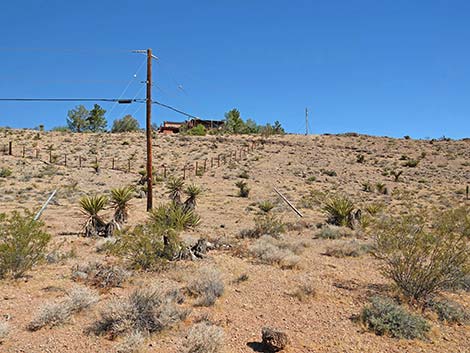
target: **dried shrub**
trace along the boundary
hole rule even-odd
[[[32,213],[27,212],[24,216],[15,211],[10,215],[0,214],[0,279],[9,276],[14,278],[18,278],[22,276],[45,257],[47,247],[51,237],[49,234],[44,231],[44,223],[40,221],[35,221]]]
[[[247,183],[246,182],[241,180],[234,184],[239,188],[238,195],[240,197],[241,197],[245,198],[249,196],[250,188],[249,188]]]
[[[470,270],[470,244],[464,228],[460,228],[453,224],[448,224],[449,215],[436,215],[437,223],[431,228],[426,227],[426,219],[420,215],[407,215],[397,219],[387,218],[378,223],[376,234],[376,242],[374,253],[377,257],[383,260],[382,271],[385,276],[393,280],[396,285],[411,302],[421,304],[438,291],[457,285]]]
[[[216,353],[221,352],[224,344],[224,333],[223,329],[217,326],[212,325],[206,322],[201,322],[192,326],[189,331],[186,337],[184,344],[185,349],[184,352],[189,353]]]
[[[4,339],[8,336],[10,329],[10,328],[7,322],[1,321],[0,322],[0,344],[2,343]]]
[[[185,319],[190,312],[177,305],[178,299],[177,291],[163,291],[157,288],[138,288],[126,298],[112,300],[105,309],[100,312],[100,319],[93,324],[89,331],[97,335],[102,335],[107,334],[111,339],[123,335],[128,335],[133,333],[150,334],[155,332],[159,332],[174,325],[180,321]]]
[[[350,240],[352,241],[342,242],[337,244],[333,246],[328,247],[325,252],[325,255],[341,258],[348,257],[358,257],[371,252],[372,248],[370,244],[365,243],[361,243],[356,240]]]
[[[309,279],[302,279],[297,285],[295,289],[291,294],[291,295],[299,300],[299,301],[304,302],[311,298],[315,297],[317,293],[315,288],[311,280]]]
[[[359,318],[360,322],[369,330],[374,332],[378,335],[387,335],[396,338],[416,339],[414,338],[425,339],[430,327],[426,320],[418,316],[411,314],[404,309],[389,298],[377,297],[373,297],[370,304],[364,307]]]
[[[285,224],[275,214],[269,213],[264,213],[266,214],[259,215],[255,217],[255,227],[252,229],[245,229],[240,232],[240,238],[258,238],[264,235],[275,237],[279,237],[281,234],[285,232]]]
[[[119,267],[96,262],[91,262],[85,265],[77,265],[72,268],[71,278],[75,281],[82,281],[86,284],[96,288],[107,289],[114,287],[121,287],[122,283],[129,277],[129,272]]]
[[[224,284],[222,279],[221,274],[218,270],[212,267],[202,267],[198,272],[187,285],[187,289],[190,294],[199,298],[195,305],[202,306],[212,306],[215,302],[224,292]]]
[[[347,227],[343,227],[332,225],[329,225],[322,227],[320,231],[315,235],[315,238],[326,239],[338,239],[347,237],[351,237],[354,235],[354,231]]]
[[[144,336],[139,332],[132,332],[124,337],[123,341],[118,345],[116,349],[117,353],[137,353],[141,352],[144,342]]]
[[[281,268],[290,269],[298,267],[302,257],[299,256],[309,244],[305,242],[289,242],[268,236],[263,236],[248,248],[251,254],[262,263],[271,264],[278,264]]]
[[[32,331],[36,331],[47,325],[51,326],[56,326],[67,322],[72,315],[88,308],[97,302],[99,298],[96,293],[85,287],[76,287],[64,298],[59,303],[50,302],[41,307],[37,315],[27,326],[28,330]]]

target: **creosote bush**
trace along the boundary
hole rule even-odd
[[[101,311],[99,320],[92,325],[89,330],[97,335],[107,335],[112,339],[118,336],[127,335],[134,333],[140,333],[144,335],[159,332],[176,324],[187,317],[189,311],[179,306],[178,303],[180,296],[178,290],[164,291],[158,288],[138,288],[127,297],[120,299],[114,299],[109,302],[106,308]]]
[[[32,331],[36,331],[47,325],[51,326],[55,326],[66,323],[72,315],[88,308],[97,302],[99,298],[95,292],[85,287],[76,287],[64,298],[59,302],[50,302],[41,307],[37,315],[27,326],[28,330]]]
[[[432,310],[438,315],[438,319],[451,324],[455,323],[460,324],[466,324],[470,322],[470,313],[463,306],[456,302],[451,300],[441,299],[431,299],[426,303],[426,307]]]
[[[201,322],[197,323],[191,327],[186,337],[184,344],[185,349],[184,352],[187,353],[216,353],[221,352],[224,344],[224,332],[222,328],[211,324],[207,322]]]
[[[212,267],[202,267],[197,273],[190,281],[187,286],[187,291],[192,295],[198,298],[198,301],[196,303],[197,306],[212,306],[216,301],[224,292],[224,283],[222,279],[221,274],[218,270]]]
[[[0,279],[9,276],[15,278],[21,277],[35,265],[44,259],[51,236],[44,230],[44,223],[40,221],[35,221],[32,213],[28,212],[23,216],[18,212],[14,211],[8,216],[5,214],[0,214]]]
[[[413,214],[403,216],[397,219],[387,218],[383,219],[378,223],[375,231],[376,237],[376,243],[374,253],[378,258],[383,260],[382,271],[385,276],[393,280],[396,285],[410,302],[421,305],[429,298],[441,290],[457,285],[470,271],[470,243],[466,233],[467,229],[463,226],[465,222],[455,222],[456,211],[451,211],[434,217],[437,221],[432,227],[428,227],[426,219],[420,215]]]
[[[392,300],[388,298],[378,297],[373,297],[370,304],[363,309],[359,317],[360,322],[369,330],[373,331],[378,335],[388,335],[394,338],[416,339],[414,338],[425,339],[430,327],[426,320],[418,316],[411,314]]]

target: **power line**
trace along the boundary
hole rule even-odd
[[[104,102],[116,102],[122,104],[129,104],[135,102],[143,103],[143,99],[133,99],[111,98],[0,98],[0,101],[6,101],[29,102],[81,102],[92,101],[99,102],[97,101]]]
[[[156,104],[171,110],[183,115],[187,116],[188,117],[196,119],[200,119],[200,118],[185,112],[173,107],[162,103],[157,101],[152,101],[153,104]]]

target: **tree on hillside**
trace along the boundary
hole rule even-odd
[[[136,131],[140,129],[139,122],[134,118],[130,115],[125,115],[122,119],[118,119],[114,120],[111,132],[115,133],[122,132],[129,132]]]
[[[282,127],[280,122],[276,120],[274,123],[274,124],[273,128],[276,134],[285,134],[285,131],[283,127]]]
[[[86,120],[88,124],[87,129],[92,132],[101,132],[106,131],[107,123],[107,122],[104,116],[106,112],[100,105],[96,104],[95,104],[93,108],[90,112]]]
[[[83,105],[75,106],[75,109],[69,110],[68,113],[67,124],[70,130],[70,131],[79,133],[84,131],[87,129],[88,125],[87,119],[90,113]]]
[[[245,124],[245,132],[251,134],[255,134],[260,132],[260,126],[257,125],[255,121],[251,119],[247,119],[247,120]]]
[[[228,133],[239,134],[244,133],[245,131],[245,124],[240,115],[240,113],[237,109],[233,109],[226,113],[225,114],[225,124],[224,128]]]

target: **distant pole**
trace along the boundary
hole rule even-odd
[[[306,108],[305,111],[305,117],[306,127],[306,131],[305,135],[308,135],[309,131],[308,130],[308,108]]]
[[[151,98],[152,78],[152,49],[147,49],[147,71],[146,110],[146,125],[147,159],[147,211],[151,210],[153,206],[152,175],[152,137],[151,114],[151,110],[152,102]]]

